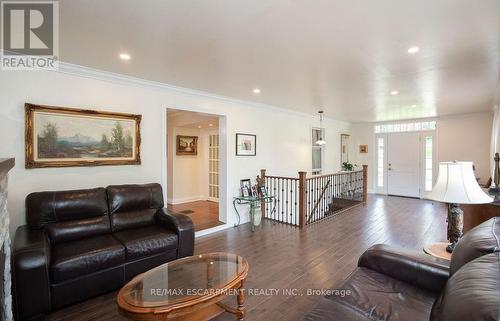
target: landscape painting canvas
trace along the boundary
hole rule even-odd
[[[140,115],[122,114],[56,107],[42,106],[26,104],[25,108],[26,114],[26,168],[45,167],[116,165],[140,164]]]

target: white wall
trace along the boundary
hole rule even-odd
[[[490,146],[492,131],[493,113],[478,113],[444,117],[439,119],[438,128],[438,157],[439,161],[451,161],[455,160],[470,161],[474,162],[476,169],[476,177],[479,177],[481,183],[486,183],[490,176],[490,158],[494,157],[490,153]]]
[[[16,158],[16,167],[11,171],[9,198],[9,210],[11,214],[11,232],[18,226],[25,223],[24,199],[28,193],[36,191],[84,188],[126,183],[166,182],[166,108],[190,110],[225,116],[225,124],[221,127],[221,137],[227,137],[227,144],[221,145],[221,157],[227,154],[226,174],[220,173],[227,186],[227,193],[221,196],[221,210],[228,214],[228,223],[234,222],[235,215],[230,202],[239,190],[239,180],[243,178],[255,178],[261,168],[267,168],[269,173],[275,175],[296,175],[299,170],[311,170],[311,128],[318,125],[317,119],[307,115],[285,111],[274,107],[244,102],[186,90],[181,91],[175,88],[69,65],[63,65],[61,72],[37,71],[0,71],[0,137],[2,138],[0,156]],[[41,104],[143,114],[141,129],[142,139],[141,151],[142,164],[137,166],[115,166],[32,169],[24,169],[24,106],[26,102]],[[349,123],[326,119],[323,124],[326,128],[325,173],[339,170],[340,132],[348,132]],[[235,156],[235,132],[252,133],[257,135],[257,157]],[[249,220],[244,216],[243,221]]]
[[[438,128],[437,131],[437,157],[439,161],[451,161],[456,160],[469,161],[473,161],[476,166],[476,176],[480,178],[482,183],[485,183],[489,177],[490,157],[490,147],[493,113],[489,112],[475,113],[451,116],[444,116],[437,119]],[[369,191],[374,191],[374,182],[376,163],[376,152],[374,128],[374,123],[358,123],[351,126],[351,158],[353,163],[369,165]],[[359,147],[362,143],[368,145],[369,154],[359,154]]]
[[[201,167],[203,155],[200,153],[205,149],[204,143],[200,138],[200,130],[191,128],[178,127],[169,121],[168,124],[169,128],[173,127],[172,135],[166,135],[169,143],[168,158],[172,160],[172,167],[168,169],[168,173],[172,178],[172,184],[168,184],[168,202],[174,204],[202,199],[203,195],[201,191]],[[194,136],[198,136],[198,151],[197,155],[176,155],[176,139],[177,135]]]

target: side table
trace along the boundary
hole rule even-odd
[[[276,207],[276,198],[273,196],[248,196],[246,197],[241,196],[233,198],[233,206],[238,216],[238,222],[235,227],[240,225],[241,217],[236,205],[250,205],[250,214],[251,228],[253,232],[255,229],[255,209],[261,206],[262,203],[267,204],[272,204],[272,209],[270,214],[272,215],[275,211]],[[261,214],[264,215],[264,213]]]

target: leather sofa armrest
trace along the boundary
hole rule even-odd
[[[17,228],[12,248],[11,258],[12,262],[12,284],[14,304],[16,311],[16,320],[34,320],[43,319],[45,314],[50,313],[51,307],[49,269],[50,255],[50,244],[47,236],[43,230],[33,230],[25,225]]]
[[[192,220],[188,216],[181,214],[171,212],[165,208],[160,210],[156,214],[157,221],[173,230],[177,232],[178,238],[178,249],[177,258],[180,258],[188,256],[192,256],[194,252],[194,226]]]
[[[358,267],[365,267],[420,288],[424,288],[433,292],[440,292],[449,278],[449,261],[437,258],[423,253],[389,246],[383,244],[379,244],[373,246],[364,252],[358,262]]]

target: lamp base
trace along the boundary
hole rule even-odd
[[[435,257],[442,258],[442,259],[451,260],[451,254],[447,251],[447,247],[450,243],[442,242],[436,242],[438,243],[433,243],[425,245],[424,249],[424,252]]]
[[[458,204],[454,203],[448,204],[448,216],[447,220],[448,224],[447,231],[447,238],[450,243],[446,248],[446,252],[452,253],[457,243],[463,234],[463,212],[460,208]]]
[[[450,244],[446,246],[446,250],[448,253],[452,253],[456,245],[456,242],[452,243],[450,243]]]

